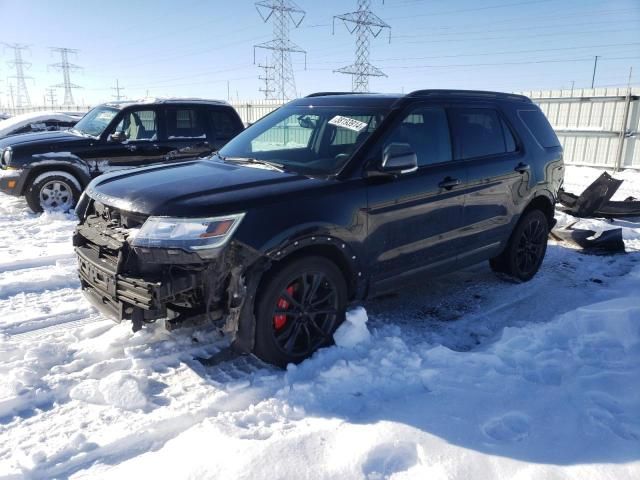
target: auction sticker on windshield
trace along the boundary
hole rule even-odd
[[[344,128],[357,132],[364,130],[368,124],[354,119],[337,115],[328,122],[329,124]]]

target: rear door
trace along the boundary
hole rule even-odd
[[[163,140],[163,147],[166,151],[168,160],[177,160],[202,156],[207,154],[213,151],[208,139],[208,122],[205,108],[199,105],[167,105],[164,111],[165,123],[165,130]]]
[[[393,289],[398,280],[407,279],[428,271],[445,271],[455,266],[458,254],[463,246],[459,235],[463,225],[464,189],[466,182],[466,169],[464,161],[458,161],[453,158],[451,141],[446,111],[443,105],[425,103],[411,108],[385,137],[377,156],[381,156],[383,148],[392,143],[409,144],[418,157],[418,171],[403,174],[394,179],[370,178],[368,188],[368,243],[367,248],[375,292]]]
[[[471,107],[455,107],[448,110],[453,135],[454,157],[460,161],[466,162],[468,174],[468,188],[465,199],[464,214],[464,227],[465,247],[459,258],[461,266],[471,264],[493,257],[500,252],[512,229],[518,199],[521,194],[520,189],[526,186],[525,175],[517,169],[523,154],[511,128],[498,108],[494,105],[483,105],[479,104]]]
[[[214,151],[220,149],[230,140],[241,132],[244,128],[241,120],[230,107],[206,107],[206,114],[208,125],[207,138],[209,143]]]

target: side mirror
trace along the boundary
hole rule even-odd
[[[117,131],[108,136],[108,141],[118,143],[122,143],[127,140],[126,139],[126,135],[121,131]]]
[[[414,172],[418,169],[417,155],[410,145],[405,143],[391,143],[384,148],[381,169],[384,173],[398,174],[402,174]]]
[[[316,127],[317,121],[309,116],[307,115],[302,115],[298,117],[298,122],[300,126],[301,127],[307,129],[313,129]]]

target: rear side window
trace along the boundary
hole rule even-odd
[[[416,152],[419,166],[435,164],[452,160],[451,143],[446,112],[442,107],[425,107],[414,110],[404,118],[402,122],[392,132],[386,143],[402,143],[409,144],[412,150]]]
[[[206,138],[206,134],[202,119],[197,109],[191,108],[181,108],[173,109],[167,109],[166,117],[167,119],[167,138],[170,140],[185,139]]]
[[[451,120],[454,142],[454,153],[456,159],[466,159],[501,154],[507,151],[501,123],[501,119],[495,110],[487,109],[452,109],[451,114]]]
[[[506,152],[515,152],[517,149],[517,144],[511,130],[504,120],[500,118],[503,131],[505,143]]]
[[[237,134],[239,129],[234,117],[229,112],[222,109],[213,109],[208,111],[210,121],[214,134],[216,140],[228,141]]]
[[[560,143],[556,135],[551,126],[542,112],[538,110],[520,110],[518,113],[520,117],[541,146],[547,148],[560,146]]]

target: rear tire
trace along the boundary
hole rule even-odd
[[[25,193],[25,198],[30,209],[35,213],[39,213],[46,210],[67,212],[76,205],[81,193],[78,187],[79,182],[73,180],[69,176],[60,174],[62,172],[51,172],[38,175],[28,187]]]
[[[311,256],[294,260],[275,271],[264,279],[259,288],[255,311],[256,321],[256,331],[254,353],[263,360],[283,368],[289,363],[298,363],[309,357],[318,349],[333,343],[333,333],[344,320],[347,301],[347,286],[343,274],[334,263],[323,257]]]
[[[489,262],[491,268],[494,272],[504,274],[517,281],[525,282],[531,279],[540,268],[546,252],[549,229],[547,217],[539,210],[531,210],[523,215],[513,232],[505,249],[499,256],[492,258]]]

